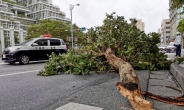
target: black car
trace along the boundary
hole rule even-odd
[[[52,54],[54,52],[55,54],[59,54],[66,53],[67,51],[67,47],[65,43],[62,39],[54,38],[34,38],[30,39],[17,46],[9,47],[5,49],[2,56],[2,60],[10,64],[14,64],[15,62],[19,62],[21,64],[28,64],[30,60],[31,61],[46,60],[48,60],[48,55]]]

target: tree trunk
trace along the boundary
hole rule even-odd
[[[105,57],[106,57],[108,63],[115,68],[119,70],[120,80],[120,82],[116,85],[118,90],[120,91],[121,95],[122,95],[127,98],[128,98],[130,102],[135,110],[150,110],[152,109],[151,104],[150,102],[143,99],[141,95],[141,93],[139,81],[137,76],[133,68],[130,63],[126,62],[120,58],[116,57],[113,52],[111,48],[108,48],[105,53]]]

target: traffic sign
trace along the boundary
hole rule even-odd
[[[84,27],[78,29],[81,31],[86,31],[86,28]]]

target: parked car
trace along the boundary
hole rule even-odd
[[[166,52],[168,53],[172,53],[176,52],[176,47],[174,46],[174,42],[170,42],[168,46],[166,48]]]
[[[159,52],[166,52],[166,46],[159,46],[158,49],[159,47]]]
[[[15,62],[19,62],[21,64],[28,64],[30,60],[31,61],[46,60],[47,60],[50,58],[47,56],[53,53],[58,54],[66,53],[67,51],[67,47],[65,43],[62,39],[54,38],[33,38],[24,42],[18,46],[9,47],[7,48],[3,51],[2,60],[10,64],[14,64]]]

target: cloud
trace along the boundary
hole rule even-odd
[[[96,26],[99,26],[103,24],[103,21],[106,17],[106,13],[111,14],[112,12],[116,12],[116,14],[120,16],[124,16],[127,21],[131,18],[142,19],[145,24],[145,32],[147,33],[152,32],[156,32],[159,30],[157,29],[161,27],[161,22],[163,18],[165,18],[163,19],[169,18],[169,10],[168,12],[169,5],[169,1],[167,0],[53,0],[53,4],[57,5],[60,7],[61,11],[65,12],[67,18],[71,18],[70,15],[69,5],[71,4],[75,4],[79,3],[80,5],[78,8],[76,5],[72,11],[73,23],[75,23],[80,27],[84,27],[88,28]]]

